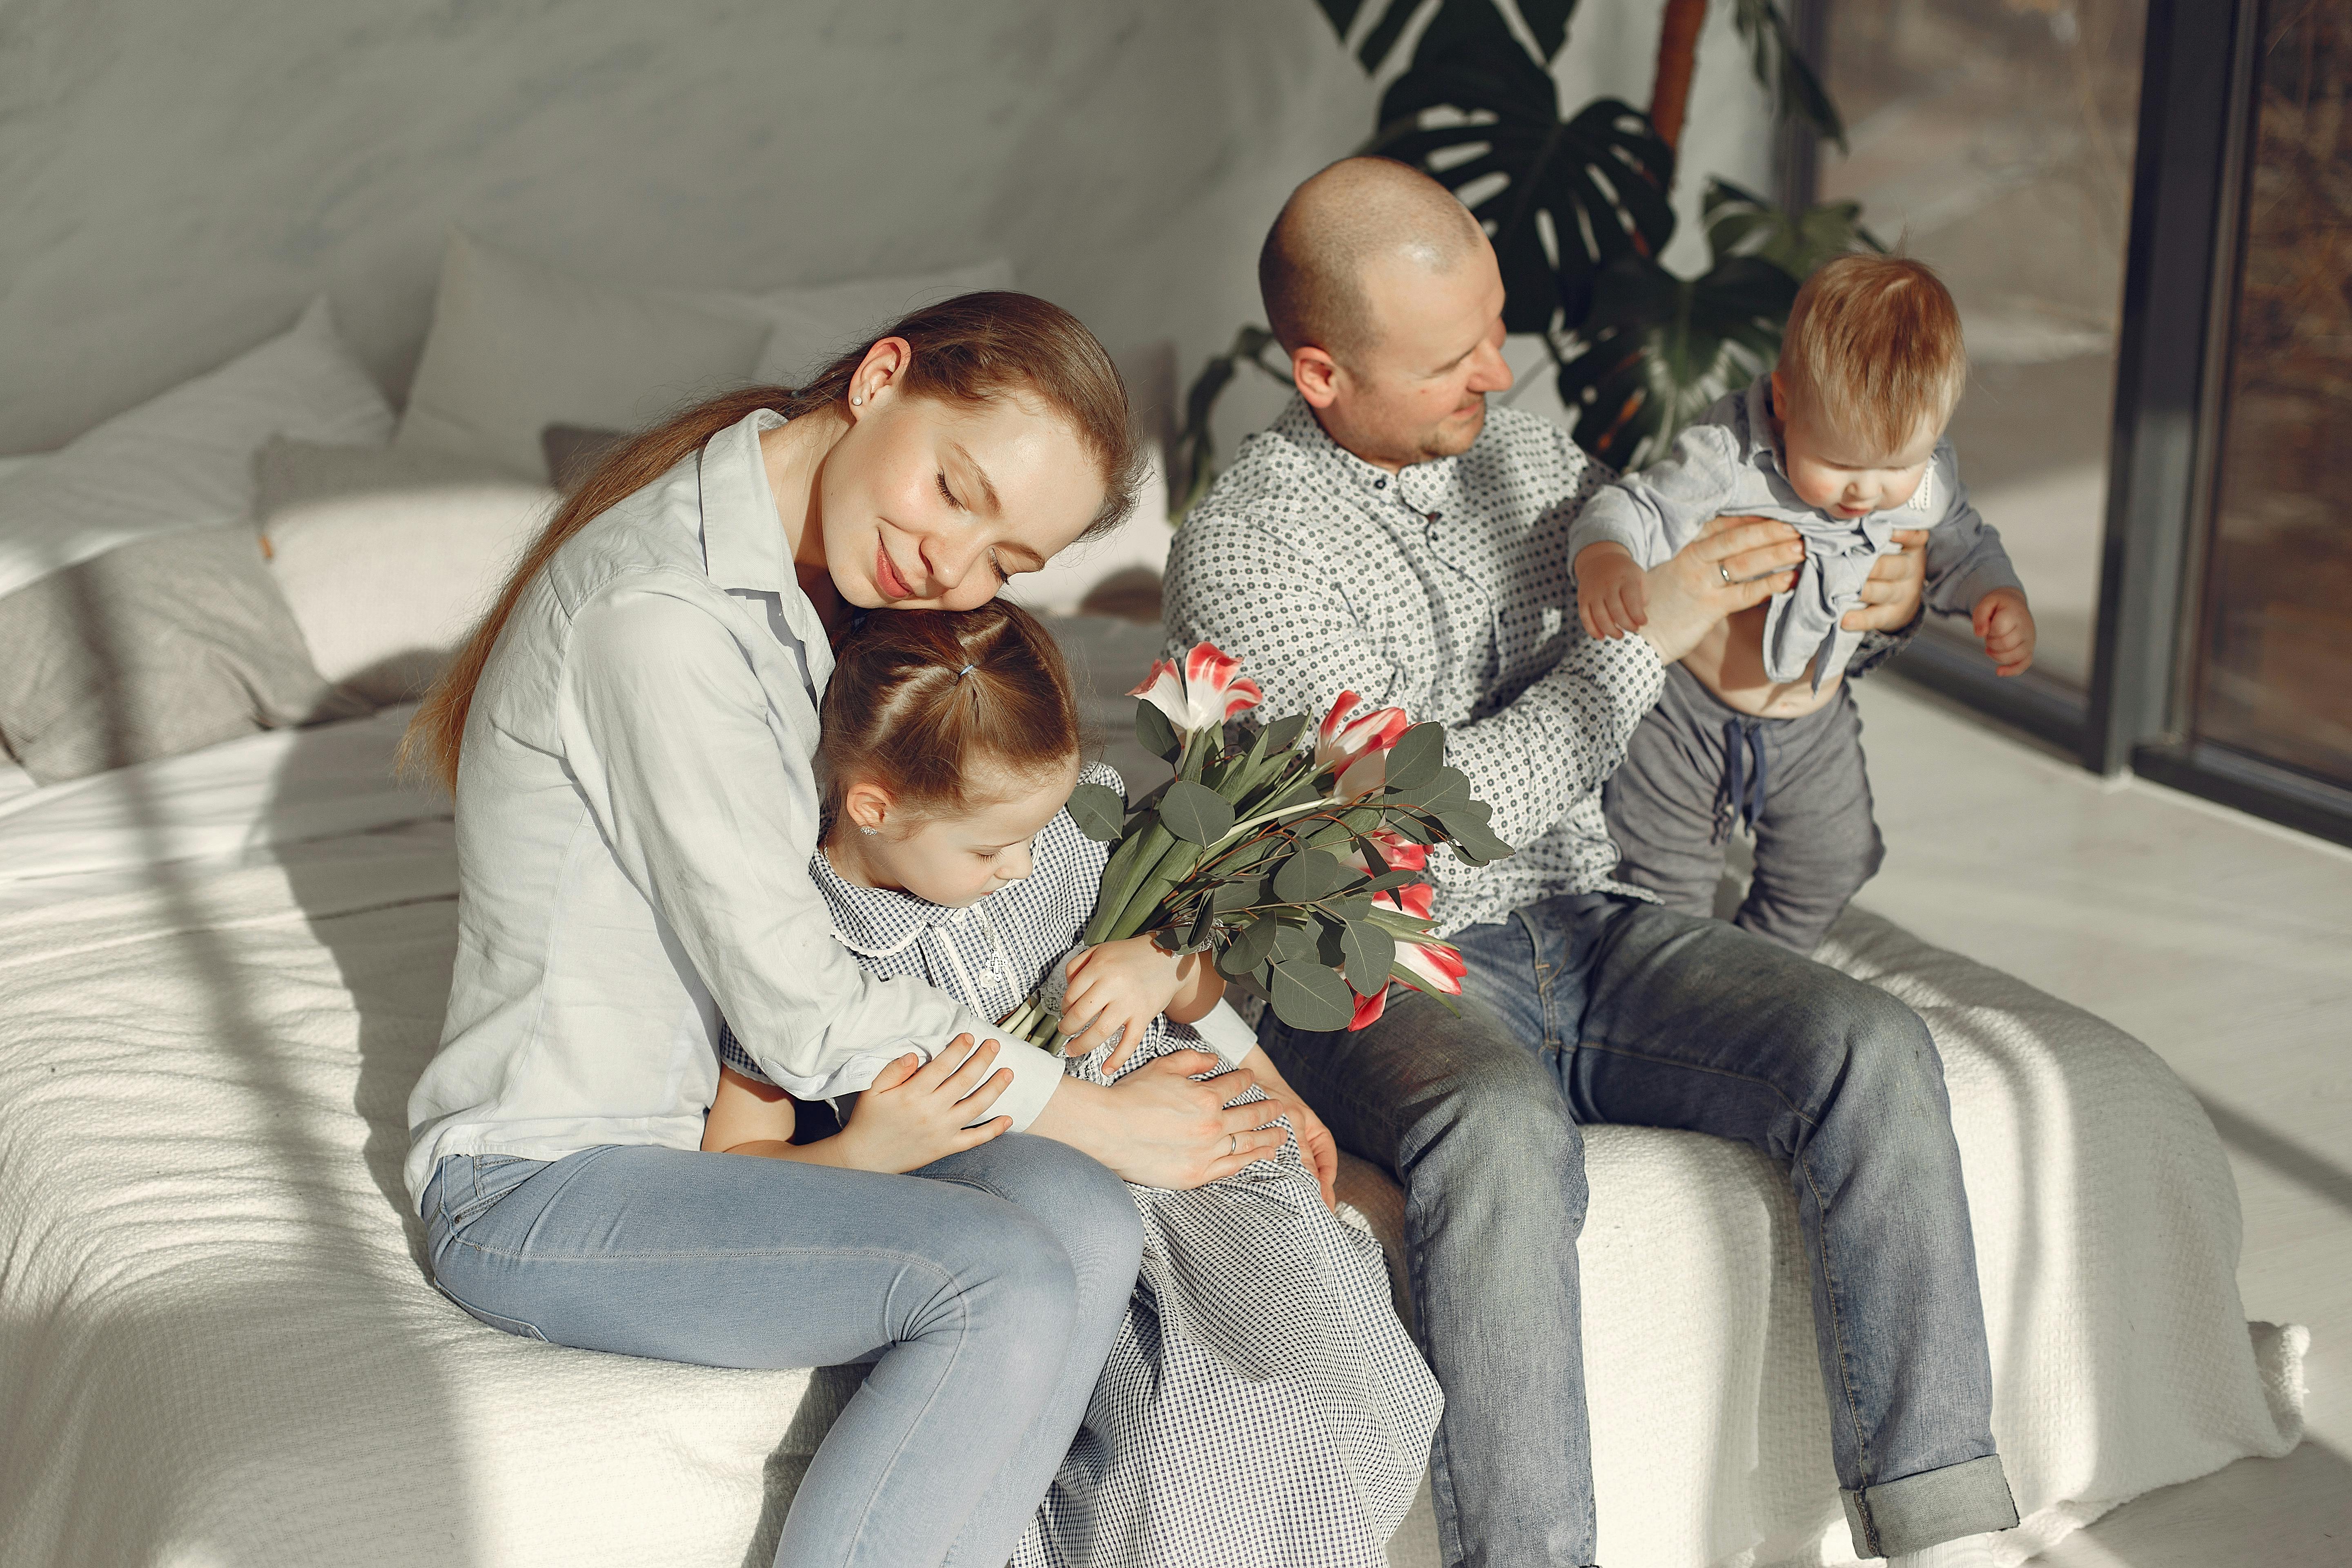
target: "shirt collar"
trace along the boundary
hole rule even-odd
[[[971,918],[971,907],[959,909],[938,905],[904,893],[852,884],[840,875],[820,848],[810,859],[810,873],[826,904],[837,938],[851,951],[868,957],[885,956],[903,951],[931,929],[961,925]]]
[[[759,436],[787,422],[773,410],[759,409],[713,437],[702,450],[699,475],[703,542],[708,574],[717,587],[777,594],[788,600],[802,596],[785,549],[785,539],[760,448]]]
[[[1750,463],[1766,462],[1776,471],[1782,471],[1781,455],[1773,435],[1769,373],[1756,378],[1745,394],[1743,403],[1746,420],[1746,457]]]
[[[1460,459],[1454,456],[1406,466],[1395,475],[1340,446],[1329,436],[1303,397],[1296,393],[1270,428],[1320,460],[1325,467],[1378,504],[1402,497],[1412,506],[1411,493],[1420,493],[1423,485],[1442,481]],[[1484,443],[1491,430],[1491,421],[1487,429],[1482,429],[1478,440]]]

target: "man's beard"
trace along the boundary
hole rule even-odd
[[[1485,399],[1482,395],[1473,410],[1464,411],[1475,415],[1457,425],[1452,420],[1430,432],[1422,442],[1422,460],[1435,460],[1460,455],[1470,448],[1482,432],[1486,411]]]

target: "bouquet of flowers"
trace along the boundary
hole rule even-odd
[[[1420,877],[1433,845],[1447,844],[1463,862],[1479,866],[1514,852],[1490,828],[1490,806],[1472,797],[1467,777],[1444,763],[1444,728],[1387,707],[1349,719],[1360,700],[1350,690],[1338,694],[1307,751],[1298,746],[1310,720],[1302,713],[1266,723],[1243,717],[1263,700],[1236,660],[1203,642],[1179,667],[1160,659],[1136,691],[1139,741],[1171,763],[1173,776],[1130,808],[1115,790],[1081,784],[1067,808],[1089,837],[1117,845],[1102,878],[1097,907],[1081,939],[1089,945],[1149,933],[1170,952],[1213,952],[1216,968],[1230,983],[1264,998],[1287,1025],[1317,1032],[1365,1026],[1380,1016],[1391,981],[1444,999],[1460,993],[1464,964],[1454,947],[1430,936],[1433,890]],[[1061,1025],[1041,986],[1003,1025],[1020,1037],[1050,1047]]]

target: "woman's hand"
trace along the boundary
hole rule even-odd
[[[972,1036],[964,1033],[928,1063],[911,1053],[888,1064],[857,1100],[846,1126],[837,1135],[801,1148],[829,1153],[824,1163],[889,1173],[903,1173],[997,1137],[1010,1128],[1009,1117],[980,1120],[1013,1079],[1010,1069],[990,1071],[1001,1047],[992,1038],[973,1048]]]
[[[1891,537],[1903,547],[1898,552],[1879,556],[1861,588],[1864,607],[1846,612],[1840,622],[1844,630],[1897,632],[1908,626],[1919,613],[1925,592],[1926,574],[1925,551],[1928,536],[1927,530],[1896,530]]]
[[[1641,632],[1667,663],[1679,660],[1724,618],[1794,585],[1793,567],[1804,558],[1801,535],[1788,523],[1750,516],[1717,516],[1674,556],[1646,573],[1647,619]]]
[[[1105,943],[1087,950],[1069,963],[1062,1013],[1065,1027],[1077,1029],[1065,1048],[1071,1057],[1084,1057],[1116,1034],[1121,1035],[1118,1047],[1102,1066],[1106,1076],[1115,1074],[1140,1044],[1151,1021],[1169,1007],[1181,987],[1183,956],[1162,951],[1150,936],[1142,936]]]
[[[1243,1068],[1254,1073],[1257,1085],[1277,1113],[1287,1118],[1307,1163],[1316,1175],[1327,1207],[1336,1208],[1337,1142],[1315,1111],[1291,1088],[1260,1046],[1243,1060]]]
[[[1095,1157],[1125,1180],[1147,1186],[1191,1188],[1232,1174],[1282,1144],[1283,1128],[1268,1125],[1277,1110],[1263,1100],[1227,1109],[1224,1103],[1256,1082],[1249,1068],[1236,1068],[1202,1082],[1189,1075],[1220,1070],[1224,1064],[1213,1052],[1187,1050],[1152,1059],[1108,1087],[1066,1079],[1027,1131],[1055,1138]]]

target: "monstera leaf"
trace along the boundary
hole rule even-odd
[[[1848,151],[1844,128],[1839,113],[1822,83],[1799,52],[1789,20],[1774,0],[1735,0],[1734,25],[1749,47],[1752,71],[1758,82],[1774,92],[1778,105],[1784,114],[1792,110],[1811,123],[1818,134],[1833,142],[1842,153]]]
[[[1625,258],[1601,273],[1590,313],[1580,331],[1580,352],[1564,360],[1556,377],[1561,401],[1576,416],[1572,434],[1584,450],[1621,469],[1635,468],[1663,454],[1676,434],[1724,394],[1746,384],[1772,363],[1798,282],[1780,268],[1752,256],[1722,258],[1698,279],[1682,279],[1649,258]]]
[[[1703,277],[1685,280],[1647,258],[1627,258],[1604,271],[1594,291],[1591,314],[1574,331],[1574,353],[1563,355],[1556,384],[1564,405],[1575,414],[1574,437],[1586,451],[1621,468],[1638,467],[1663,454],[1676,434],[1724,394],[1741,387],[1776,362],[1787,317],[1801,279],[1831,257],[1859,248],[1885,249],[1859,222],[1854,203],[1829,203],[1795,215],[1727,182],[1713,180],[1703,206],[1713,264]]]
[[[1563,121],[1552,77],[1509,32],[1489,0],[1446,0],[1416,45],[1412,65],[1385,91],[1380,110],[1382,128],[1363,150],[1422,167],[1458,194],[1476,184],[1470,209],[1491,235],[1507,292],[1505,328],[1513,332],[1549,332],[1562,310],[1570,324],[1582,319],[1598,272],[1620,259],[1655,256],[1674,232],[1675,218],[1668,200],[1675,154],[1639,111],[1616,100],[1600,99]]]
[[[1390,0],[1359,47],[1358,58],[1367,73],[1379,72],[1415,12],[1421,8],[1425,0]],[[1565,43],[1569,22],[1577,0],[1518,0],[1517,8],[1546,62],[1551,59]],[[1363,0],[1317,0],[1343,43],[1363,8]]]
[[[1887,247],[1860,223],[1860,204],[1849,201],[1824,203],[1795,215],[1760,196],[1720,178],[1710,180],[1704,201],[1704,219],[1709,246],[1715,257],[1752,256],[1772,263],[1801,280],[1826,259],[1861,248],[1884,253]]]

